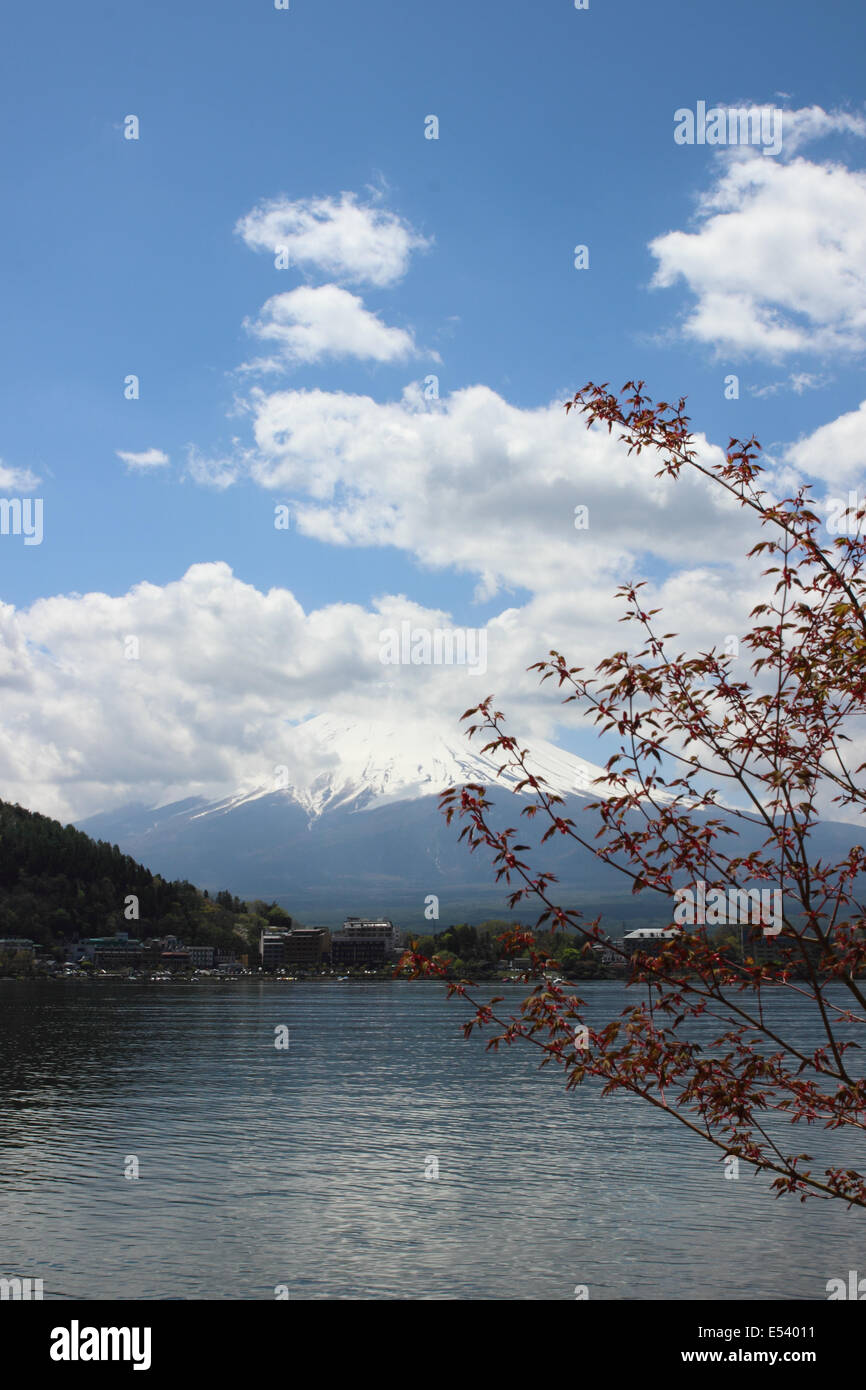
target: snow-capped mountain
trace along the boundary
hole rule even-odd
[[[504,757],[481,752],[485,739],[425,726],[347,719],[323,714],[289,730],[270,780],[215,799],[197,797],[158,806],[133,805],[88,819],[80,827],[96,838],[108,839],[166,878],[184,878],[209,889],[227,888],[242,897],[276,899],[302,921],[328,923],[350,914],[385,914],[408,925],[424,922],[424,902],[431,893],[440,899],[441,923],[503,914],[509,889],[496,883],[488,852],[470,854],[455,825],[447,825],[438,803],[444,789],[473,782],[490,786],[498,825],[516,825],[527,797],[511,795],[517,776],[497,774]],[[593,783],[603,770],[544,741],[528,740],[531,772],[545,779],[546,788],[566,798],[566,814],[578,819],[604,791]],[[571,840],[554,837],[536,859],[536,866],[557,873],[569,902],[591,887],[622,893],[622,880]],[[545,827],[522,818],[521,838],[533,844]]]
[[[556,874],[556,902],[611,920],[643,920],[659,905],[647,895],[632,896],[631,882],[568,836],[553,836],[543,847],[538,843],[549,822],[520,816],[528,798],[511,793],[515,777],[497,778],[499,759],[482,753],[483,738],[467,739],[463,733],[378,721],[355,722],[325,714],[293,728],[281,749],[282,760],[269,784],[248,787],[217,799],[189,798],[166,805],[128,807],[87,820],[80,826],[90,835],[110,841],[168,879],[184,878],[212,891],[225,887],[243,898],[277,900],[300,921],[332,925],[347,915],[386,915],[402,925],[430,930],[453,923],[506,915],[510,886],[496,882],[491,851],[482,846],[472,854],[459,838],[460,822],[447,824],[438,804],[442,790],[474,781],[487,785],[493,806],[489,821],[496,827],[519,826],[531,868]],[[532,770],[566,800],[564,810],[587,842],[593,842],[599,816],[589,808],[605,791],[593,783],[601,769],[548,743],[527,739]],[[837,857],[851,844],[850,826],[821,826],[816,844]],[[438,919],[425,916],[430,894],[438,900]],[[532,920],[540,908],[531,901],[523,908],[522,920]]]
[[[421,726],[367,720],[357,723],[331,715],[320,715],[291,730],[300,756],[276,769],[272,783],[236,793],[203,807],[197,814],[201,816],[220,814],[279,791],[306,811],[311,819],[339,809],[362,811],[396,802],[438,795],[447,788],[471,782],[500,786],[510,791],[520,779],[515,773],[497,771],[506,760],[505,755],[481,752],[486,740],[477,734],[471,741],[459,731],[449,736]],[[563,795],[600,795],[600,788],[593,785],[602,769],[547,742],[533,739],[529,746],[531,772],[544,780],[545,789]],[[305,779],[297,775],[299,765],[312,769]]]

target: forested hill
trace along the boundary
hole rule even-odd
[[[0,938],[23,937],[51,948],[77,937],[105,936],[121,930],[140,938],[173,934],[188,944],[204,943],[238,947],[240,935],[252,942],[265,924],[289,925],[292,919],[279,906],[258,901],[249,905],[222,891],[213,900],[186,881],[165,881],[106,841],[95,841],[81,830],[0,800]],[[138,898],[138,919],[125,917],[127,897]]]

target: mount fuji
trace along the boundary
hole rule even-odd
[[[496,784],[511,792],[519,779],[514,774],[497,775],[504,756],[483,753],[480,737],[472,744],[458,732],[449,736],[421,725],[369,720],[357,723],[323,714],[293,729],[301,757],[296,759],[317,770],[306,778],[289,781],[289,764],[281,767],[283,795],[306,811],[311,823],[320,816],[340,810],[367,811],[397,802],[436,796],[449,787],[469,782]],[[548,789],[563,795],[599,796],[594,780],[602,775],[602,769],[547,742],[534,740],[531,745],[532,771],[544,778]],[[274,784],[239,792],[200,811],[200,815],[222,814],[239,806],[275,794]]]
[[[482,845],[473,853],[458,838],[463,822],[446,823],[438,799],[444,789],[474,781],[490,788],[490,822],[495,828],[518,827],[520,841],[531,847],[524,857],[533,869],[555,874],[555,901],[591,917],[603,912],[605,924],[667,922],[663,903],[655,894],[631,895],[629,880],[569,837],[554,836],[541,848],[538,843],[549,822],[519,815],[529,797],[513,793],[516,777],[497,774],[502,757],[481,753],[482,739],[469,740],[458,730],[432,728],[427,722],[356,721],[324,714],[289,729],[280,744],[282,760],[268,784],[246,786],[216,800],[196,797],[153,807],[133,805],[83,821],[79,827],[95,838],[108,840],[168,879],[186,879],[213,892],[225,887],[241,898],[274,900],[305,924],[335,925],[348,915],[387,916],[400,925],[430,931],[458,921],[475,922],[494,916],[533,921],[540,907],[527,899],[516,913],[508,913],[509,885],[495,880],[491,851]],[[598,814],[588,808],[606,793],[595,781],[602,769],[545,741],[526,739],[531,769],[565,800],[564,812],[591,843],[598,827]],[[824,821],[814,832],[813,852],[838,860],[861,835],[853,826]],[[428,922],[424,908],[431,894],[439,899],[439,918]],[[764,835],[744,833],[741,847],[757,847]]]
[[[503,757],[482,753],[480,736],[471,742],[460,732],[434,730],[428,724],[346,719],[322,714],[291,729],[270,783],[243,787],[216,800],[197,797],[156,806],[131,805],[84,820],[79,827],[95,838],[109,840],[166,878],[184,878],[210,890],[227,888],[240,897],[276,900],[299,920],[329,925],[349,915],[385,915],[410,926],[422,926],[427,895],[439,897],[440,923],[507,915],[508,886],[496,883],[488,851],[471,852],[458,839],[461,824],[446,824],[438,799],[444,789],[474,781],[491,787],[495,826],[520,825],[521,840],[534,844],[544,828],[518,816],[527,797],[512,794],[517,777],[497,772]],[[574,904],[591,888],[595,896],[628,895],[622,877],[570,841],[556,837],[530,862],[557,874],[566,898]],[[532,771],[545,779],[547,789],[566,797],[567,812],[575,818],[603,793],[594,783],[603,769],[542,740],[527,740]]]

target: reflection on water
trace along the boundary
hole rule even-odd
[[[539,1071],[533,1049],[516,1046],[497,1055],[485,1052],[483,1037],[464,1041],[459,1028],[468,1008],[430,984],[249,983],[200,986],[0,982],[0,1276],[42,1277],[47,1298],[273,1298],[276,1285],[287,1284],[291,1298],[573,1298],[575,1285],[587,1284],[591,1299],[826,1298],[826,1280],[866,1266],[864,1216],[839,1204],[777,1199],[741,1164],[739,1181],[727,1181],[717,1153],[644,1104],[623,1096],[601,1099],[595,1087],[564,1093],[561,1072]],[[585,984],[594,1022],[619,1011],[627,997],[621,985]],[[802,1043],[818,1044],[802,1003],[782,1003]],[[838,1142],[812,1130],[795,1147],[838,1155]],[[274,1047],[276,1027],[289,1026],[289,1050]],[[139,1180],[123,1177],[130,1156],[138,1158]]]

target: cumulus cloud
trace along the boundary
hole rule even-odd
[[[116,451],[117,456],[126,464],[127,468],[132,470],[139,469],[145,470],[169,465],[170,460],[168,454],[156,448],[152,448],[141,452]]]
[[[452,567],[477,577],[479,597],[490,598],[502,587],[540,592],[557,586],[561,575],[615,584],[649,548],[664,563],[679,564],[704,557],[708,538],[724,528],[730,504],[701,481],[688,476],[675,489],[600,428],[586,432],[558,401],[537,409],[516,408],[486,386],[468,387],[437,401],[427,400],[418,384],[412,384],[397,401],[380,403],[368,396],[317,390],[252,392],[249,400],[254,438],[245,466],[258,485],[291,495],[297,530],[326,542],[346,546],[394,546],[437,568]],[[723,453],[698,439],[705,457],[721,460]],[[577,507],[587,507],[587,526],[581,526]]]
[[[506,691],[513,727],[539,738],[550,737],[562,715],[561,706],[525,667],[556,642],[587,665],[626,640],[625,629],[613,627],[622,610],[603,586],[576,590],[564,576],[560,589],[519,608],[507,608],[484,624],[487,664],[483,684],[464,665],[385,665],[381,659],[383,630],[408,622],[431,630],[454,625],[449,614],[420,605],[403,595],[385,595],[373,604],[335,603],[307,612],[287,588],[259,591],[220,562],[195,564],[179,580],[160,586],[145,582],[120,595],[93,593],[41,599],[24,611],[0,603],[0,672],[5,718],[0,729],[0,780],[3,796],[68,820],[132,801],[156,804],[193,795],[212,797],[270,784],[277,766],[288,765],[292,780],[309,781],[322,769],[309,761],[317,756],[292,729],[297,722],[324,711],[359,721],[389,719],[455,737],[461,711],[491,689]],[[703,644],[722,641],[734,608],[744,614],[755,597],[744,588],[712,586],[705,567],[662,584],[654,595],[679,604],[687,636]]]
[[[724,353],[739,352],[778,360],[806,350],[823,354],[854,352],[866,347],[866,175],[838,164],[812,162],[790,154],[807,142],[836,132],[866,136],[866,121],[858,116],[812,108],[783,113],[785,163],[764,158],[743,145],[717,152],[715,185],[699,200],[695,231],[672,230],[655,238],[648,247],[658,263],[651,283],[660,289],[683,283],[696,302],[683,314],[682,334]]]
[[[235,230],[251,249],[276,254],[279,248],[285,248],[291,263],[307,270],[320,271],[339,280],[381,287],[393,285],[405,277],[412,251],[426,249],[431,243],[399,216],[374,202],[362,203],[355,194],[343,192],[338,200],[327,197],[291,200],[284,196],[262,202],[237,222]]]
[[[245,321],[245,328],[261,341],[273,344],[280,356],[244,364],[242,370],[282,370],[287,364],[314,363],[326,358],[352,357],[384,363],[404,360],[417,354],[413,335],[408,331],[386,325],[374,314],[366,309],[361,298],[333,284],[317,287],[303,287],[271,297],[265,304],[258,319]]]
[[[818,479],[839,487],[852,486],[866,475],[866,401],[862,401],[857,410],[851,411],[821,426],[812,433],[788,447],[784,460],[808,479]]]
[[[793,154],[805,144],[836,134],[866,137],[866,119],[860,114],[836,110],[829,112],[817,105],[811,107],[785,111],[783,117],[783,150],[786,155]]]

